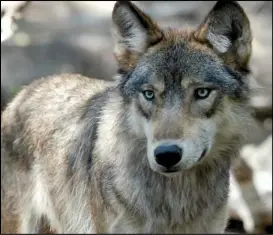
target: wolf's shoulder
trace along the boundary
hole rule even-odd
[[[10,110],[19,109],[24,112],[29,109],[38,112],[44,111],[45,112],[55,111],[80,106],[86,102],[91,97],[98,93],[100,93],[112,86],[114,82],[91,78],[77,74],[60,74],[58,75],[53,75],[37,79],[28,85],[23,87],[15,97],[11,101],[7,106],[6,110]]]

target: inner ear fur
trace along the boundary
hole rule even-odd
[[[143,12],[135,5],[128,1],[117,1],[114,7],[112,14],[113,28],[112,26],[115,46],[114,49],[114,54],[118,63],[119,69],[127,71],[133,68],[136,64],[140,56],[147,51],[148,48],[158,43],[163,38],[163,34],[155,22],[153,22],[151,18]]]
[[[213,8],[206,17],[202,23],[197,29],[194,35],[195,35],[196,39],[204,43],[208,43],[214,50],[223,60],[225,64],[236,70],[241,71],[248,71],[248,65],[252,50],[252,35],[249,20],[245,12],[242,8],[237,1],[227,1],[223,0],[217,2]]]

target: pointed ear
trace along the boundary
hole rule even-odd
[[[129,70],[135,66],[138,59],[142,54],[146,52],[149,47],[158,43],[163,38],[163,34],[159,28],[151,19],[132,3],[127,1],[117,1],[115,5],[112,13],[113,27],[113,33],[114,41],[115,45],[114,52],[116,58],[120,69],[125,71]]]
[[[199,27],[195,33],[198,40],[209,43],[212,48],[221,56],[226,64],[229,65],[235,69],[244,71],[248,69],[248,64],[252,49],[252,38],[250,24],[249,20],[247,16],[242,8],[236,1],[219,0],[204,21]]]

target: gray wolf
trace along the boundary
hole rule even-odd
[[[227,203],[229,191],[229,174],[232,161],[237,155],[244,138],[244,130],[252,120],[248,106],[249,88],[247,77],[252,38],[249,20],[238,2],[218,1],[198,28],[190,30],[161,28],[147,15],[131,2],[116,2],[112,14],[115,57],[118,65],[117,80],[108,82],[89,78],[75,74],[62,74],[36,80],[22,89],[3,111],[1,118],[1,222],[1,231],[5,232],[5,227],[18,233],[35,233],[39,231],[42,218],[55,233],[220,233],[224,231],[227,221]]]

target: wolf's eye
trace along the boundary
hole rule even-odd
[[[211,89],[207,88],[199,88],[195,90],[195,98],[198,99],[205,99],[210,95],[211,91]]]
[[[143,91],[143,94],[146,100],[147,99],[149,101],[153,100],[154,98],[154,92],[151,90],[147,90]]]

